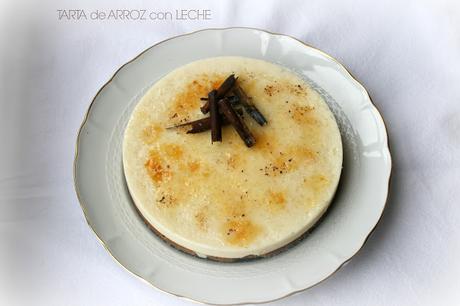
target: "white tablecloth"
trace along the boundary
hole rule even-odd
[[[387,122],[394,161],[394,172],[389,201],[383,219],[364,248],[351,262],[325,282],[305,292],[273,303],[280,305],[458,305],[460,298],[460,185],[460,5],[452,1],[270,1],[76,1],[10,1],[0,2],[0,286],[0,305],[191,305],[191,303],[160,292],[134,277],[115,262],[99,243],[86,223],[74,192],[72,172],[76,135],[84,114],[95,93],[112,75],[117,68],[151,45],[168,37],[208,27],[249,26],[292,35],[329,53],[345,64],[368,89]],[[106,20],[59,20],[58,9],[108,10],[113,9],[144,9],[152,11],[165,11],[179,9],[211,9],[211,20],[140,21]]]

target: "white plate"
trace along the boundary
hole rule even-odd
[[[120,68],[98,93],[91,104],[78,135],[74,170],[75,188],[87,221],[105,247],[122,266],[155,287],[169,293],[202,302],[217,304],[256,303],[274,300],[308,288],[320,282],[336,271],[361,248],[381,217],[386,201],[391,170],[391,160],[384,122],[363,86],[351,76],[343,66],[330,56],[291,37],[248,28],[229,28],[204,30],[166,40],[148,49]],[[121,147],[124,129],[134,107],[147,89],[171,70],[195,60],[222,55],[244,56],[261,59],[283,65],[297,72],[323,96],[336,116],[342,136],[344,151],[344,166],[340,185],[333,203],[325,218],[313,232],[297,245],[278,255],[270,258],[237,263],[219,263],[193,257],[169,247],[146,227],[136,212],[127,190],[123,176]]]

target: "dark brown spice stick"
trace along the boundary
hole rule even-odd
[[[201,112],[204,114],[208,113],[209,111],[210,106],[209,101],[207,98],[206,101],[204,105],[200,107]]]
[[[217,101],[224,97],[230,90],[234,85],[236,82],[237,78],[235,78],[234,74],[233,74],[228,77],[224,81],[219,87],[216,94],[216,99]],[[200,108],[203,114],[204,114],[208,113],[210,108],[209,101],[208,101]]]
[[[238,84],[235,84],[235,85],[232,90],[234,94],[238,97],[240,102],[243,106],[245,110],[258,124],[262,126],[266,124],[268,122],[265,118],[255,106],[250,99],[243,90]]]
[[[221,124],[218,106],[216,96],[217,96],[217,92],[216,90],[212,90],[208,95],[209,109],[210,113],[211,127],[211,141],[214,142],[221,142],[222,140],[221,128]]]
[[[203,120],[208,118],[207,116],[206,118],[200,119],[199,120],[186,122],[171,126],[164,128],[167,129],[173,129],[184,126],[191,125],[198,121]]]
[[[235,129],[248,148],[254,145],[256,141],[254,137],[245,124],[232,107],[228,99],[224,98],[219,100],[218,104],[221,111],[223,115]]]
[[[200,119],[193,122],[191,122],[191,129],[186,132],[188,133],[197,133],[205,131],[210,129],[211,127],[211,122],[210,117],[205,117],[207,118]]]
[[[207,98],[206,101],[204,105],[200,107],[201,112],[204,114],[208,113],[209,111],[209,101]]]
[[[227,79],[226,78],[222,84],[221,84],[217,90],[217,99],[219,100],[223,98],[230,90],[234,85],[235,84],[237,79],[234,74],[231,74]]]
[[[230,100],[231,103],[233,103],[232,101],[233,99],[236,103],[239,99],[237,96],[233,95],[227,95],[227,96]],[[201,97],[200,100],[203,101],[208,101],[208,98],[206,97]]]
[[[191,122],[190,121],[191,129],[187,131],[187,134],[194,134],[203,132],[211,129],[211,119],[210,117],[206,117],[201,119]],[[222,126],[228,125],[230,123],[225,119],[227,118],[221,118],[221,122]]]
[[[211,118],[209,117],[206,117],[192,121],[185,122],[183,123],[168,127],[165,128],[168,129],[172,129],[185,126],[190,126],[191,128],[187,133],[191,134],[200,133],[211,129]],[[224,117],[221,116],[221,126],[224,126],[229,124],[228,120]],[[235,111],[240,115],[242,115],[243,114],[241,109],[236,109]],[[220,109],[218,113],[221,113]]]
[[[206,117],[204,118],[193,121],[190,121],[167,127],[165,128],[168,129],[174,129],[180,127],[186,126],[189,125],[193,127],[194,125],[199,126],[204,124],[205,125],[206,125],[208,120],[210,125],[210,117]]]

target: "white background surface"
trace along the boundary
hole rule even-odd
[[[85,112],[96,92],[120,66],[151,45],[169,37],[207,27],[249,26],[292,35],[331,54],[344,64],[368,89],[388,126],[394,166],[389,202],[382,220],[370,240],[351,262],[323,283],[305,292],[273,303],[279,305],[458,305],[460,298],[460,202],[460,5],[454,2],[368,1],[211,1],[98,1],[53,1],[33,2],[0,0],[0,287],[0,305],[194,305],[156,290],[121,268],[101,246],[85,221],[73,189],[72,168],[76,135]],[[212,10],[212,21],[58,21],[56,9],[130,9],[165,10],[201,8]]]

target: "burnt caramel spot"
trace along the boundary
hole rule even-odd
[[[271,97],[281,92],[286,92],[292,95],[305,97],[306,95],[307,97],[307,92],[306,87],[301,85],[302,84],[294,84],[287,82],[284,81],[280,82],[274,81],[274,82],[267,84],[264,88],[264,92],[267,96]]]
[[[200,163],[197,161],[192,161],[187,163],[188,169],[191,173],[196,173],[200,168]]]
[[[211,171],[212,167],[208,163],[204,161],[194,160],[193,159],[189,160],[184,158],[177,161],[177,166],[179,171],[185,175],[181,175],[184,179],[186,181],[190,184],[198,185],[203,184],[207,183],[199,180],[204,180],[210,176]]]
[[[271,151],[267,158],[268,162],[264,167],[259,169],[265,176],[276,177],[293,171],[297,169],[302,165],[308,164],[316,161],[316,153],[308,148],[301,146],[289,146],[281,151]]]
[[[294,165],[292,164],[293,158],[290,158],[282,156],[278,156],[270,161],[265,167],[260,169],[264,174],[266,176],[270,176],[274,177],[280,175],[285,174],[289,172],[294,169]]]
[[[315,118],[314,113],[314,109],[316,109],[312,106],[308,106],[294,105],[293,106],[289,108],[288,112],[293,120],[297,123],[302,125],[306,124],[307,125],[314,125],[318,124],[318,120]]]
[[[148,174],[156,186],[157,185],[161,183],[162,183],[165,178],[170,176],[171,173],[167,165],[165,166],[160,154],[156,150],[152,150],[151,152],[150,150],[149,156],[147,160],[144,165],[146,169]]]
[[[313,162],[317,159],[317,155],[318,153],[306,147],[302,146],[295,146],[291,148],[291,154],[295,156],[298,156],[298,160],[299,158],[301,162]]]
[[[326,175],[322,174],[315,174],[309,177],[305,178],[304,179],[304,184],[307,188],[311,189],[314,194],[318,194],[322,192],[325,188],[329,186],[330,182]]]
[[[260,132],[255,132],[254,135],[257,141],[253,148],[258,151],[266,153],[272,153],[275,149],[277,144],[276,137],[275,137],[268,132],[264,131],[258,131]]]
[[[232,170],[236,169],[240,165],[242,161],[239,155],[235,153],[231,153],[229,154],[228,155],[226,161],[228,169],[232,169]]]
[[[181,159],[183,155],[183,150],[181,146],[173,144],[168,144],[164,145],[164,150],[166,153],[168,157],[168,159],[177,160]]]
[[[299,96],[305,96],[307,95],[307,91],[306,91],[305,87],[299,84],[290,84],[289,86],[288,84],[289,91],[293,94]]]
[[[224,76],[202,74],[186,84],[185,88],[177,94],[171,104],[171,108],[169,110],[168,117],[172,124],[179,124],[190,120],[193,113],[197,113],[202,103],[201,104],[200,97],[207,97],[208,92],[213,89],[217,89],[224,80]]]
[[[151,144],[155,142],[159,137],[164,130],[165,129],[158,125],[150,125],[148,126],[142,130],[141,134],[141,138],[144,143],[147,144]]]
[[[210,176],[210,172],[211,172],[209,167],[207,167],[203,169],[201,173],[204,178],[208,178]]]
[[[284,192],[280,191],[275,192],[273,191],[268,191],[268,201],[270,208],[276,210],[284,208],[286,204],[286,201]]]
[[[246,213],[246,203],[243,201],[236,201],[231,203],[227,202],[223,202],[223,212],[226,217],[227,215],[227,221],[235,218],[239,218],[241,215],[245,215]],[[230,187],[227,194],[231,194],[233,196],[227,197],[226,195],[226,198],[236,199],[236,198],[239,193],[234,190],[233,191]],[[242,199],[240,196],[240,200]]]
[[[225,222],[223,230],[225,234],[224,236],[226,242],[232,245],[242,246],[246,246],[253,242],[260,235],[261,231],[261,227],[248,220],[244,218],[233,219]]]
[[[196,224],[199,229],[203,231],[206,231],[208,226],[208,216],[207,212],[206,207],[200,211],[194,216]]]
[[[166,207],[168,208],[176,206],[177,202],[177,200],[171,193],[163,192],[157,197],[157,204],[162,207]]]
[[[272,96],[275,94],[280,92],[280,90],[279,86],[273,85],[266,85],[264,88],[264,93],[269,96],[271,97]]]

